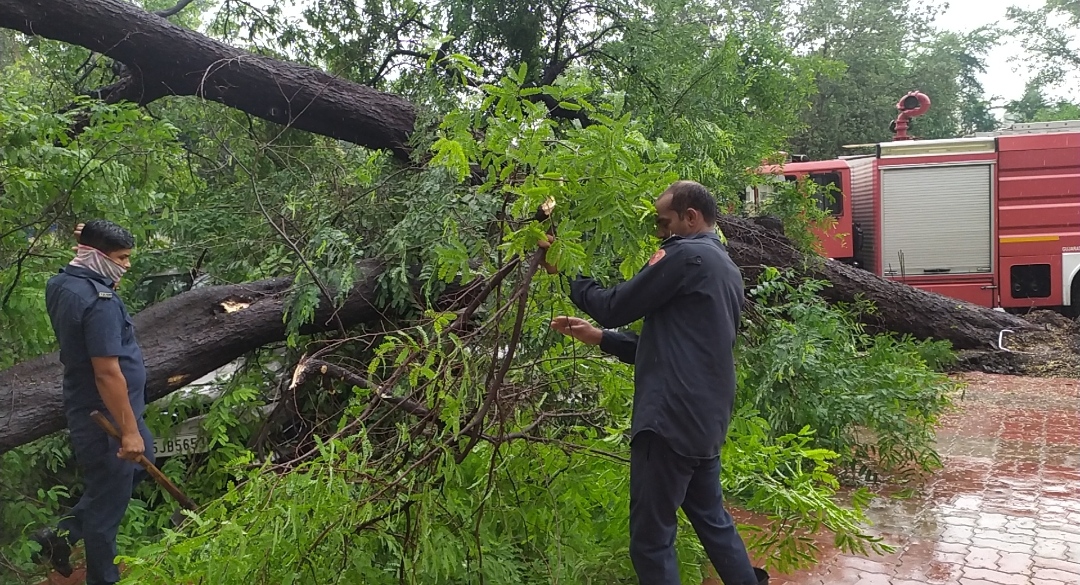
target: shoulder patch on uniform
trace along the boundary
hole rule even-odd
[[[662,248],[656,251],[648,261],[648,265],[651,266],[658,262],[666,256],[666,251]]]
[[[97,293],[98,299],[110,299],[114,297],[114,292],[110,288],[103,284],[93,279],[89,279]]]

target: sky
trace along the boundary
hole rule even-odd
[[[1026,9],[1033,9],[1042,5],[1043,0],[936,0],[935,5],[948,7],[936,20],[937,28],[959,32],[967,32],[984,25],[996,22],[1007,26],[1006,9],[1013,5]],[[995,47],[986,57],[986,73],[980,79],[988,96],[999,96],[994,101],[995,106],[1019,98],[1023,93],[1025,84],[1031,77],[1021,62],[1010,62],[1009,57],[1020,54],[1023,50],[1017,41],[1012,40]],[[1047,92],[1048,97],[1080,100],[1080,76],[1073,75],[1071,82],[1056,90]],[[997,109],[996,114],[1000,117],[1001,111]]]

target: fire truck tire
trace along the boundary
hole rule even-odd
[[[1080,274],[1074,276],[1071,286],[1071,305],[1063,307],[1063,314],[1071,318],[1076,318],[1080,317]]]

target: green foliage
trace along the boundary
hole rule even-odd
[[[626,465],[598,455],[572,455],[559,446],[519,442],[498,449],[479,448],[459,466],[442,460],[434,465],[442,472],[426,482],[437,489],[397,484],[382,506],[369,501],[382,488],[365,475],[371,451],[362,434],[320,445],[318,458],[283,475],[255,469],[245,481],[192,519],[182,534],[167,530],[162,540],[123,560],[133,567],[125,582],[154,584],[204,580],[212,575],[215,583],[400,583],[468,583],[478,579],[511,584],[628,582],[634,577],[627,558],[628,487]],[[733,427],[724,454],[724,481],[732,494],[751,508],[775,515],[785,533],[754,532],[749,541],[759,549],[783,551],[773,558],[777,571],[807,563],[814,553],[806,536],[823,525],[843,535],[837,542],[845,550],[861,550],[858,511],[841,508],[833,501],[828,450],[809,448],[807,432],[771,439],[766,421],[743,411]],[[684,580],[700,580],[703,553],[684,517],[679,537]],[[610,441],[585,441],[580,447],[609,448]]]
[[[836,221],[828,210],[842,193],[831,183],[827,188],[808,180],[789,181],[773,176],[756,175],[750,178],[751,184],[769,189],[767,198],[759,208],[750,210],[756,215],[772,216],[781,220],[784,227],[784,235],[799,249],[810,254],[822,254],[821,234],[834,225]]]
[[[746,336],[749,343],[740,347],[739,362],[755,366],[739,369],[739,401],[759,409],[777,432],[796,432],[806,426],[815,430],[818,444],[839,454],[842,466],[864,477],[877,472],[931,471],[941,465],[933,443],[937,419],[949,408],[956,384],[934,370],[946,364],[951,355],[945,342],[921,342],[865,333],[852,314],[829,308],[816,294],[825,283],[809,281],[794,283],[770,268],[749,294],[754,304]],[[854,311],[866,311],[871,307],[854,307]]]
[[[1080,120],[1080,104],[1065,101],[1061,100],[1047,107],[1037,111],[1032,121],[1037,122],[1068,121]]]
[[[851,508],[839,505],[836,490],[839,486],[833,466],[838,454],[814,445],[814,431],[807,425],[793,433],[781,434],[747,404],[743,404],[734,414],[722,460],[722,483],[727,497],[734,497],[747,509],[767,515],[773,522],[770,530],[743,526],[747,547],[769,557],[779,573],[816,563],[814,538],[826,530],[834,534],[834,544],[838,549],[864,554],[891,552],[892,548],[864,531],[862,511],[873,497],[869,491],[859,488],[851,494]]]
[[[8,349],[0,359],[1,368],[52,348],[53,338],[44,309],[44,285],[57,268],[70,259],[75,222],[102,216],[132,227],[141,250],[155,248],[153,217],[156,210],[172,201],[178,192],[186,188],[185,180],[168,172],[180,156],[173,142],[175,128],[166,122],[156,121],[136,108],[86,102],[87,128],[74,137],[68,132],[79,110],[64,114],[51,112],[37,102],[33,94],[19,90],[30,85],[30,71],[14,65],[4,71],[11,84],[0,96],[0,187],[5,204],[0,207],[0,342]]]
[[[554,215],[559,235],[550,257],[562,270],[573,271],[588,267],[596,274],[608,273],[612,267],[607,259],[613,249],[622,259],[616,268],[624,279],[638,270],[654,249],[655,242],[643,234],[643,220],[652,216],[652,202],[677,176],[671,168],[678,146],[646,139],[642,125],[618,109],[617,101],[605,101],[595,105],[582,98],[584,86],[522,90],[513,78],[523,79],[525,71],[513,72],[500,84],[485,86],[486,96],[481,109],[491,108],[494,115],[479,121],[480,139],[475,138],[473,115],[463,111],[446,116],[435,148],[446,149],[448,144],[468,157],[465,162],[479,165],[485,181],[476,190],[502,200],[507,214],[518,221],[519,229],[507,234],[500,249],[507,254],[520,256],[534,249],[544,233],[538,223],[522,222],[550,198],[556,202]],[[547,116],[546,108],[522,98],[543,91],[564,103],[576,103],[597,122],[584,128],[572,127],[556,131],[559,125]],[[468,248],[468,243],[448,240],[449,247]]]
[[[810,155],[813,159],[829,158],[850,153],[842,149],[843,145],[885,141],[892,137],[888,124],[898,115],[894,104],[909,91],[920,90],[931,97],[933,105],[929,113],[916,119],[911,126],[911,134],[922,139],[955,137],[961,129],[984,128],[991,124],[986,101],[975,74],[980,71],[986,51],[996,43],[995,31],[983,27],[965,35],[934,30],[933,24],[937,8],[912,2],[888,2],[880,0],[810,0],[796,5],[787,23],[797,31],[793,34],[796,53],[816,56],[834,65],[818,78],[818,92],[812,99],[812,106],[802,112],[807,130],[792,138],[794,152]]]
[[[626,106],[650,124],[649,136],[679,145],[679,162],[675,167],[680,177],[696,180],[711,188],[724,208],[733,209],[748,169],[756,166],[801,125],[798,115],[813,92],[817,61],[795,56],[774,27],[751,13],[733,8],[727,12],[711,2],[676,3],[648,2],[648,12],[631,21],[623,38],[606,49],[617,63],[603,63],[598,76],[615,89],[625,93]],[[619,75],[619,64],[633,63],[631,75]],[[657,29],[667,31],[664,35],[654,34]]]
[[[1010,6],[1007,10],[1007,16],[1014,25],[1010,33],[1018,38],[1032,60],[1030,64],[1036,73],[1035,81],[1044,84],[1054,84],[1067,82],[1070,74],[1080,73],[1080,41],[1075,33],[1080,20],[1080,5],[1074,0],[1047,0],[1040,6],[1029,8]]]
[[[1046,97],[1043,84],[1037,80],[1026,84],[1024,93],[1021,97],[1006,104],[1006,111],[1012,120],[1018,123],[1080,120],[1080,104],[1073,103],[1063,100],[1053,103]]]
[[[51,522],[67,509],[69,490],[73,487],[74,473],[70,466],[71,450],[66,433],[58,433],[5,453],[0,458],[0,513],[0,565],[7,568],[0,575],[8,572],[30,574],[33,568],[29,561],[38,546],[22,538],[26,534]],[[6,583],[6,577],[0,577],[0,583]]]
[[[551,336],[546,320],[568,308],[557,279],[538,275],[517,318],[509,305],[488,307],[485,327],[463,337],[454,315],[432,312],[415,324],[381,338],[363,372],[379,390],[346,383],[348,401],[329,439],[317,439],[300,462],[243,471],[252,458],[237,455],[232,471],[241,479],[178,532],[169,531],[128,558],[130,582],[159,583],[212,578],[221,583],[277,582],[471,582],[477,574],[499,583],[612,583],[633,578],[625,551],[628,504],[625,458],[631,396],[630,368]],[[432,148],[459,151],[486,177],[474,190],[501,196],[508,217],[525,217],[549,196],[557,199],[559,237],[568,243],[555,262],[623,278],[635,271],[651,242],[641,229],[647,205],[646,180],[654,181],[653,194],[668,180],[671,150],[643,140],[629,117],[616,115],[614,104],[578,102],[597,116],[598,124],[559,131],[524,95],[521,70],[500,84],[486,87],[485,102],[494,115],[482,118],[461,113],[447,117]],[[750,536],[751,545],[779,571],[811,563],[814,550],[808,536],[829,530],[843,551],[887,550],[861,528],[868,493],[857,492],[850,508],[840,505],[832,463],[839,455],[818,445],[820,440],[809,427],[770,423],[771,408],[756,412],[745,398],[723,453],[727,494],[746,507],[769,515],[774,523]],[[481,427],[490,439],[470,442],[468,421],[490,394],[489,374],[501,360],[511,360],[504,386],[528,397],[517,409]],[[541,233],[536,223],[523,221],[499,231],[499,245],[487,249],[490,261],[530,255]],[[828,336],[845,316],[802,297],[784,310],[816,311],[816,320],[797,315],[794,322]],[[891,365],[895,350],[867,366],[926,386],[941,382],[924,364]],[[421,426],[369,404],[375,392],[385,400],[405,400],[440,421]],[[679,541],[685,578],[699,579],[704,555],[685,522]],[[457,266],[471,243],[451,238],[442,250],[426,252]],[[523,318],[521,342],[510,355],[486,352],[508,333]],[[749,364],[776,341],[750,335],[740,362]],[[441,236],[463,233],[462,226],[446,218]],[[634,197],[616,196],[615,184],[642,190]],[[431,163],[435,170],[462,163],[444,157]],[[609,262],[604,248],[637,262]],[[474,272],[493,270],[499,265],[481,263]],[[537,427],[544,416],[563,421]],[[746,374],[741,385],[749,388],[753,374]]]

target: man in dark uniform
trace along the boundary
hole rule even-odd
[[[630,555],[641,585],[678,585],[680,581],[674,545],[677,527],[677,510],[682,506],[724,585],[767,585],[768,573],[752,566],[743,542],[722,502],[719,455],[732,414],[736,382],[733,352],[744,296],[742,277],[715,232],[716,202],[704,186],[691,181],[679,181],[670,186],[656,202],[658,234],[664,243],[633,279],[604,290],[593,279],[579,277],[571,282],[571,301],[605,329],[600,329],[580,318],[561,316],[553,320],[551,327],[635,366],[635,388],[631,432],[630,493]],[[645,319],[640,334],[612,330],[640,319]]]
[[[116,537],[134,487],[146,474],[132,461],[141,454],[153,462],[153,439],[144,422],[146,373],[141,351],[137,343],[132,319],[114,287],[129,267],[134,239],[129,231],[114,223],[98,219],[87,223],[75,233],[79,242],[75,259],[49,280],[46,290],[46,305],[60,348],[60,358],[64,367],[63,390],[64,406],[77,463],[84,480],[84,493],[70,516],[61,521],[59,533],[48,529],[33,535],[56,570],[67,577],[71,574],[69,546],[83,539],[86,555],[87,585],[117,584],[120,575],[114,560],[117,553]],[[109,437],[89,416],[95,409],[107,414],[122,436],[119,442]]]

